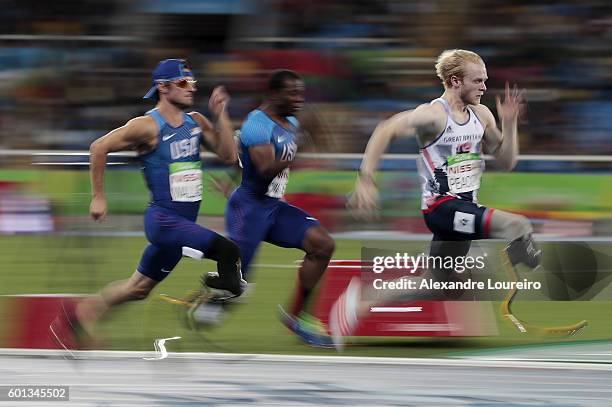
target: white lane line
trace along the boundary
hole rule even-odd
[[[244,358],[244,363],[271,362],[279,362],[335,364],[367,364],[390,365],[419,366],[446,366],[504,368],[535,369],[578,370],[612,371],[612,363],[603,364],[599,361],[569,362],[565,361],[509,358],[460,358],[454,359],[446,358],[408,358],[374,357],[325,356],[261,354],[174,352],[168,354],[168,359],[187,359],[217,361],[236,361]],[[73,351],[78,358],[89,359],[107,358],[111,359],[152,357],[156,354],[152,352],[126,351]],[[0,348],[0,356],[24,356],[28,357],[45,356],[52,356],[59,357],[64,353],[60,350],[36,349],[18,349]]]
[[[397,313],[418,312],[422,312],[422,307],[371,307],[369,312],[378,313]]]

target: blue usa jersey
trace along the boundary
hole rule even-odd
[[[290,123],[289,129],[284,127],[270,118],[265,112],[257,109],[250,112],[241,129],[240,136],[240,156],[243,168],[241,186],[258,195],[266,195],[273,198],[282,198],[288,182],[289,168],[285,168],[272,180],[261,177],[254,165],[249,154],[249,148],[257,145],[272,144],[274,148],[276,160],[290,161],[294,160],[297,149],[296,140],[299,125],[298,120],[292,116],[286,118]]]
[[[158,142],[157,146],[153,151],[140,156],[147,185],[151,195],[151,204],[173,210],[190,220],[196,220],[202,197],[202,165],[200,155],[200,146],[202,142],[202,130],[194,119],[189,114],[183,113],[184,123],[177,127],[173,127],[165,121],[157,109],[152,109],[146,113],[154,118],[159,128]]]

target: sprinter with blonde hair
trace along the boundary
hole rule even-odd
[[[481,104],[481,99],[486,90],[487,72],[485,64],[481,57],[472,51],[455,49],[441,52],[434,68],[444,87],[444,92],[439,98],[410,110],[399,113],[380,123],[374,131],[367,145],[350,205],[359,216],[370,216],[378,206],[378,189],[374,178],[381,157],[395,137],[416,137],[421,150],[417,161],[422,193],[421,207],[425,222],[433,235],[429,256],[466,256],[473,239],[501,238],[511,242],[505,250],[513,266],[522,263],[534,269],[539,263],[540,255],[531,237],[532,225],[524,216],[479,205],[478,196],[484,164],[483,153],[493,155],[500,169],[510,171],[516,166],[518,151],[517,124],[523,102],[522,92],[506,83],[504,100],[496,96],[496,109],[501,126],[500,130],[492,113],[487,106]],[[331,309],[329,324],[334,342],[338,347],[342,346],[343,337],[352,334],[360,317],[367,313],[374,302],[361,301],[360,280],[355,278]],[[455,270],[429,270],[435,279],[447,281]],[[389,298],[377,298],[376,302],[389,302]],[[410,297],[402,300],[418,299]],[[418,295],[432,294],[422,292]]]

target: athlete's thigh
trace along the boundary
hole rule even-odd
[[[186,252],[186,254],[192,257],[205,257],[210,246],[215,239],[219,234],[194,222],[176,214],[171,211],[164,208],[148,208],[145,217],[145,230],[147,237],[151,243],[166,250],[174,250],[179,249]]]
[[[265,239],[268,242],[281,247],[292,248],[298,248],[303,249],[303,243],[306,231],[312,227],[320,225],[319,221],[301,209],[287,203],[279,200],[277,208],[274,213],[274,221]]]
[[[492,210],[468,201],[457,199],[450,199],[440,204],[431,211],[424,215],[425,222],[430,230],[438,239],[451,241],[456,240],[472,240],[489,238]]]
[[[241,259],[243,276],[247,277],[249,273],[249,268],[258,247],[265,237],[271,225],[270,208],[264,205],[259,204],[256,200],[245,199],[236,191],[230,198],[227,205],[225,215],[226,229],[231,240],[239,246]]]
[[[145,249],[136,270],[141,274],[154,280],[159,282],[166,278],[179,262],[182,256],[182,251],[180,247],[162,247],[151,244],[149,244]]]
[[[226,229],[230,238],[236,242],[245,242],[262,241],[271,225],[271,219],[270,214],[272,210],[268,205],[261,204],[257,200],[244,198],[239,194],[235,192],[230,198],[227,205],[225,213],[225,219]]]

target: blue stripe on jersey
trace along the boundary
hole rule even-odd
[[[159,129],[162,129],[164,125],[166,122],[165,121],[157,109],[151,109],[146,113],[154,118],[157,124]]]
[[[167,123],[157,109],[152,109],[146,113],[154,118],[159,127],[158,144],[154,150],[139,157],[143,165],[143,169],[147,185],[150,191],[151,199],[151,204],[173,210],[182,216],[192,220],[196,220],[200,205],[200,201],[190,202],[177,202],[172,200],[169,179],[170,173],[169,168],[170,164],[180,162],[194,162],[201,168],[200,147],[202,140],[202,132],[197,123],[190,115],[183,113],[184,122],[179,126],[174,127]]]
[[[287,117],[288,121],[295,127],[299,127],[299,122],[296,117],[292,116],[288,116],[290,117]]]
[[[240,134],[240,157],[243,168],[241,186],[259,195],[264,195],[268,190],[268,186],[272,180],[262,178],[254,166],[249,153],[249,147],[266,144],[272,144],[275,151],[276,160],[293,160],[297,147],[295,143],[299,126],[299,122],[293,115],[286,119],[292,124],[291,128],[285,128],[273,120],[263,111],[256,109],[249,113],[246,120],[243,124]]]
[[[272,132],[275,122],[269,119],[265,113],[259,110],[255,110],[248,114],[247,119],[243,125],[240,134],[240,141],[244,147],[249,147],[262,144],[267,144],[271,143]]]

